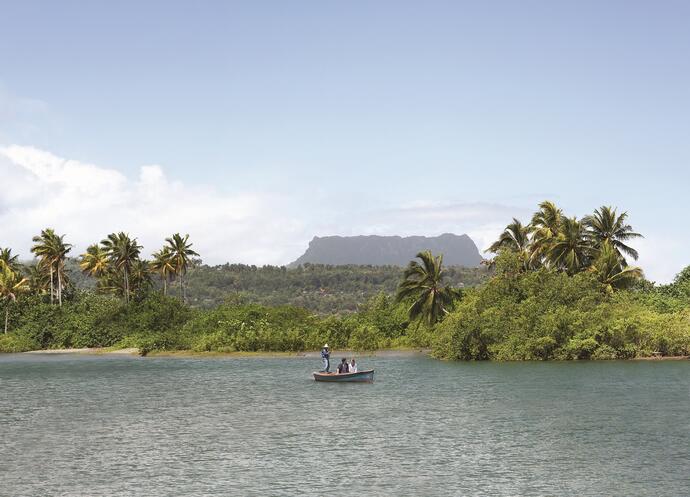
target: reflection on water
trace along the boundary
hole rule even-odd
[[[83,496],[330,495],[336,493],[361,496],[388,495],[621,495],[690,495],[690,362],[514,363],[449,364],[422,358],[362,358],[360,368],[376,367],[375,384],[316,384],[309,374],[320,367],[319,359],[205,359],[0,355],[0,496]]]

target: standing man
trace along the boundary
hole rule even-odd
[[[330,357],[329,348],[328,344],[325,344],[322,349],[321,353],[321,357],[323,362],[324,369],[321,371],[324,372],[329,373],[330,363],[329,361]]]

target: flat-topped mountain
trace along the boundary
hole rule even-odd
[[[407,237],[393,236],[354,236],[348,237],[338,236],[314,237],[305,253],[289,266],[296,266],[306,263],[338,265],[354,264],[359,265],[390,265],[405,266],[419,251],[430,250],[436,255],[443,254],[444,258],[444,265],[455,266],[478,267],[482,259],[477,247],[470,237],[465,234],[461,235],[447,233],[436,237],[412,236]]]

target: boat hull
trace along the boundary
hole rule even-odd
[[[373,382],[374,374],[374,370],[367,370],[363,371],[360,371],[356,373],[342,373],[344,374],[314,372],[313,374],[315,381],[326,382],[362,382],[369,383]]]

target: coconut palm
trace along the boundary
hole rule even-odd
[[[118,233],[110,233],[101,243],[114,270],[122,275],[122,288],[125,300],[128,304],[130,295],[130,274],[135,263],[138,259],[140,254],[141,246],[137,244],[136,238],[132,238],[124,232]]]
[[[151,271],[149,261],[137,259],[134,262],[131,269],[130,278],[130,288],[133,293],[141,292],[151,287],[152,283],[151,278]]]
[[[41,295],[45,295],[49,292],[50,286],[50,278],[48,273],[42,268],[41,268],[39,263],[27,265],[26,270],[30,291],[33,293]]]
[[[502,250],[510,250],[522,253],[525,253],[529,247],[530,241],[529,234],[530,232],[529,227],[523,225],[520,221],[513,217],[513,222],[507,225],[506,227],[499,237],[485,252],[490,252],[497,253]]]
[[[625,254],[636,260],[638,259],[638,252],[634,249],[625,243],[629,240],[642,237],[642,235],[633,231],[633,229],[626,221],[628,215],[626,211],[618,215],[616,209],[609,206],[603,206],[594,211],[594,215],[585,217],[583,221],[587,228],[593,244],[596,248],[600,249],[605,242],[609,242],[615,250],[624,265],[628,264],[623,254]]]
[[[530,225],[532,237],[531,236],[530,257],[530,266],[534,267],[538,267],[545,258],[551,244],[559,232],[561,227],[563,214],[561,210],[551,201],[545,201],[539,204],[539,210],[533,216]]]
[[[455,299],[460,296],[459,291],[442,284],[443,274],[442,264],[443,256],[434,257],[429,250],[417,253],[416,258],[420,259],[421,263],[415,260],[411,261],[405,270],[403,280],[398,287],[396,301],[401,302],[409,299],[412,303],[408,309],[409,321],[414,321],[419,318],[430,325],[437,323],[447,314]]]
[[[83,273],[93,277],[99,278],[108,270],[109,260],[107,251],[98,244],[93,244],[88,246],[86,252],[81,255],[81,259],[79,265]]]
[[[200,255],[191,249],[192,244],[188,242],[189,236],[187,233],[183,238],[178,232],[169,238],[165,238],[171,253],[175,272],[175,274],[179,277],[180,287],[180,294],[183,301],[186,301],[186,291],[184,283],[184,277],[186,274],[192,256],[196,256]]]
[[[608,292],[619,289],[629,288],[643,277],[643,272],[639,267],[625,266],[621,260],[619,253],[609,241],[604,241],[595,260],[588,270],[596,274],[597,278]]]
[[[0,248],[0,268],[4,266],[8,267],[12,270],[16,272],[20,272],[21,266],[18,261],[19,255],[12,255],[12,248]]]
[[[589,266],[589,262],[592,254],[592,248],[590,244],[584,224],[576,219],[575,217],[571,218],[563,217],[560,231],[550,244],[549,250],[547,254],[547,259],[550,264],[557,268],[565,271],[571,275],[576,273]]]
[[[4,301],[5,313],[4,333],[7,334],[8,330],[10,305],[15,302],[19,294],[26,292],[29,288],[27,279],[22,277],[19,273],[14,271],[7,265],[3,264],[0,268],[0,300]]]
[[[175,263],[172,251],[169,246],[164,246],[162,249],[152,254],[153,258],[150,264],[150,269],[159,275],[163,283],[164,295],[167,295],[167,285],[175,271]]]
[[[48,228],[43,230],[39,236],[33,237],[34,246],[30,249],[39,259],[39,267],[50,273],[50,300],[52,304],[56,295],[60,306],[62,304],[62,290],[66,286],[65,269],[65,260],[67,255],[70,251],[72,246],[64,242],[64,235],[57,235],[53,229]]]

